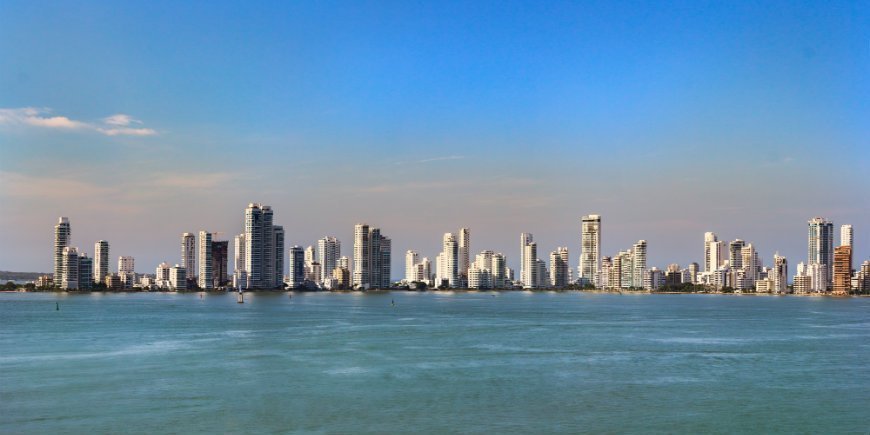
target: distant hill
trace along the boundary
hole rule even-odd
[[[44,275],[51,275],[50,273],[38,272],[22,272],[4,271],[0,271],[0,283],[4,283],[8,281],[35,281],[39,276]]]

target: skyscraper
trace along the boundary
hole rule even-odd
[[[834,251],[833,268],[833,294],[840,295],[845,295],[851,292],[851,280],[852,246],[846,245],[837,247]]]
[[[273,288],[278,288],[283,290],[284,274],[283,276],[285,262],[284,257],[285,234],[283,226],[277,225],[273,225],[273,249],[274,255],[273,254],[274,265],[274,281]]]
[[[741,258],[741,266],[739,267],[731,266],[732,270],[741,269],[743,272],[748,287],[752,286],[758,277],[758,260],[757,253],[751,242],[741,248],[740,256]]]
[[[354,236],[353,259],[352,284],[354,287],[370,285],[370,239],[370,227],[366,224],[356,224],[354,230]]]
[[[539,282],[538,273],[539,269],[538,265],[537,246],[535,242],[530,242],[524,246],[523,253],[523,265],[524,269],[522,279],[523,287],[528,289],[537,288]]]
[[[250,288],[269,289],[280,287],[283,271],[283,240],[279,241],[275,237],[276,229],[283,235],[283,228],[278,228],[273,225],[273,212],[271,207],[256,203],[249,203],[245,210],[245,268]],[[279,270],[279,262],[282,263]]]
[[[580,279],[596,285],[601,285],[595,282],[595,278],[600,269],[601,247],[601,216],[596,214],[591,214],[581,217],[581,253],[579,261],[578,274]]]
[[[310,268],[311,264],[317,261],[317,257],[316,252],[314,246],[310,245],[305,248],[304,253],[304,260],[306,268]]]
[[[86,253],[83,252],[79,254],[78,262],[79,266],[78,271],[78,281],[79,289],[84,290],[88,290],[92,289],[94,282],[93,273],[94,267],[93,259],[89,258]]]
[[[808,264],[812,264],[816,263],[822,265],[827,279],[827,286],[831,285],[833,273],[833,223],[821,217],[816,217],[808,221]]]
[[[212,237],[211,233],[203,230],[199,232],[198,256],[199,270],[197,278],[197,283],[200,288],[205,289],[214,288]]]
[[[228,283],[228,241],[212,241],[212,268],[214,288],[220,288]]]
[[[773,282],[773,292],[778,293],[788,293],[788,266],[786,258],[777,253],[774,255]]]
[[[729,243],[729,264],[732,270],[743,269],[743,256],[742,251],[746,244],[742,239],[737,239]]]
[[[445,233],[443,237],[442,254],[442,266],[444,269],[442,272],[442,279],[448,280],[448,285],[452,288],[458,287],[459,283],[459,262],[460,264],[458,245],[455,235],[452,233]]]
[[[185,268],[185,274],[186,279],[192,279],[197,272],[196,265],[196,245],[195,234],[187,232],[182,234],[181,241],[181,266]]]
[[[460,228],[458,235],[458,274],[461,281],[466,281],[468,270],[470,266],[470,230],[467,228]]]
[[[238,277],[240,271],[245,271],[245,234],[239,234],[234,237],[234,255],[233,272],[235,277]]]
[[[170,269],[169,276],[170,287],[174,290],[187,290],[187,278],[186,269],[182,266],[177,264]]]
[[[354,231],[353,286],[365,288],[389,288],[391,280],[391,240],[381,234],[380,229],[376,228],[371,228],[366,224],[356,224]]]
[[[644,276],[647,266],[647,244],[646,240],[640,240],[633,245],[631,254],[633,270],[632,275],[632,283],[630,287],[643,288]]]
[[[530,233],[521,233],[520,268],[520,280],[524,285],[526,282],[526,277],[529,272],[530,267],[526,262],[526,248],[529,244],[533,242],[533,235]]]
[[[54,266],[54,282],[56,286],[61,286],[62,288],[64,261],[64,249],[70,245],[71,229],[69,221],[67,217],[60,217],[58,223],[55,227],[54,247],[55,251]]]
[[[109,246],[108,242],[104,240],[100,240],[95,243],[94,257],[93,262],[94,267],[93,280],[96,283],[103,283],[107,274],[109,274]]]
[[[68,246],[65,246],[62,251],[61,268],[60,277],[61,275],[60,288],[67,290],[77,290],[79,287],[78,283],[79,269],[79,256],[76,248]]]
[[[340,241],[336,237],[328,236],[318,240],[318,261],[321,265],[321,282],[332,276],[332,272],[337,266],[338,260],[341,255]]]
[[[706,232],[704,244],[705,249],[704,272],[712,272],[718,269],[722,258],[721,245],[717,244],[718,240],[717,235],[712,232]]]
[[[305,277],[304,254],[304,249],[296,244],[288,249],[289,264],[288,279],[288,284],[290,288],[296,288],[302,286]]]
[[[411,250],[407,250],[405,257],[405,280],[409,283],[413,282],[417,280],[417,273],[418,253]]]
[[[565,288],[568,284],[568,247],[560,247],[550,253],[550,285],[556,288]]]
[[[853,230],[852,225],[848,224],[841,225],[840,240],[840,246],[853,246]]]

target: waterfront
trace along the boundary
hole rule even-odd
[[[245,305],[236,303],[235,294],[155,293],[88,294],[0,293],[0,433],[176,432],[477,432],[772,432],[867,432],[870,377],[865,367],[870,359],[870,299],[755,296],[609,294],[558,292],[386,292],[374,294],[296,293],[248,293]]]

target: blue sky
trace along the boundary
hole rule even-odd
[[[767,265],[776,251],[787,255],[793,267],[806,257],[806,220],[817,215],[856,226],[856,263],[870,255],[870,181],[870,2],[845,2],[124,2],[4,1],[0,7],[0,239],[1,269],[49,271],[53,223],[60,214],[71,217],[74,243],[90,253],[97,238],[112,242],[112,256],[135,255],[139,272],[151,272],[160,261],[178,262],[180,232],[206,229],[231,235],[242,231],[243,206],[252,201],[272,204],[291,244],[307,245],[326,234],[339,236],[349,256],[353,223],[365,221],[392,237],[397,278],[406,248],[434,258],[444,232],[471,227],[473,252],[489,249],[505,252],[511,266],[517,266],[519,232],[534,232],[543,254],[568,245],[573,266],[579,252],[579,216],[602,213],[606,256],[647,238],[651,266],[701,261],[704,231],[754,242]]]

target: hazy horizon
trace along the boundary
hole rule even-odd
[[[51,272],[54,226],[59,216],[70,217],[73,245],[92,255],[95,240],[109,240],[112,271],[119,255],[135,256],[137,273],[152,273],[160,262],[180,263],[180,233],[209,230],[228,240],[243,230],[244,207],[251,201],[271,205],[290,245],[315,245],[318,238],[332,234],[342,241],[342,254],[351,258],[353,225],[365,221],[393,240],[393,279],[404,277],[404,251],[411,249],[435,261],[443,233],[471,228],[471,255],[486,249],[504,253],[511,268],[519,267],[519,233],[532,232],[543,260],[558,246],[569,247],[571,268],[576,268],[580,250],[580,216],[602,215],[602,256],[612,256],[642,238],[648,241],[648,266],[702,262],[704,231],[753,243],[767,267],[776,251],[788,258],[790,279],[807,255],[807,220],[818,215],[833,221],[836,245],[841,224],[854,225],[854,265],[870,257],[870,92],[870,2],[669,3],[591,2],[461,2],[175,3],[5,1],[0,7],[0,264],[2,270]]]

